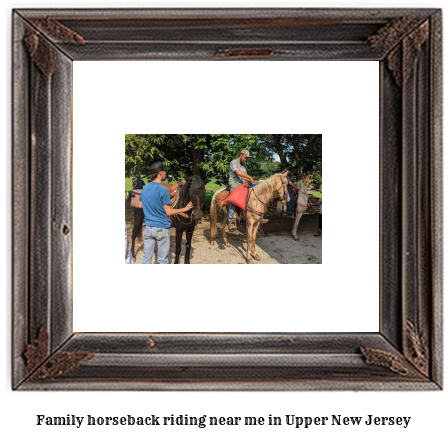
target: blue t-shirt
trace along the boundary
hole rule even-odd
[[[167,188],[158,183],[153,182],[146,185],[143,189],[140,198],[143,208],[146,221],[145,222],[145,226],[155,227],[164,229],[168,229],[171,227],[171,223],[164,209],[164,205],[171,205],[168,187]]]

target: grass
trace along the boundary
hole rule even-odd
[[[308,193],[313,195],[313,196],[317,198],[321,198],[322,197],[322,193],[317,191],[308,191]]]
[[[222,187],[224,187],[214,183],[214,181],[212,181],[205,185],[206,188],[214,191]],[[129,191],[132,190],[132,178],[125,178],[125,191]],[[147,184],[149,180],[144,178],[143,181]],[[166,183],[169,181],[163,181]]]

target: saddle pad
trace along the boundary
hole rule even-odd
[[[142,190],[142,189],[131,190],[131,206],[135,208],[139,208],[139,200]]]
[[[219,201],[224,201],[229,196],[230,192],[229,190],[224,190],[223,192],[219,193],[216,199]]]

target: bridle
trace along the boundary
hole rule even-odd
[[[281,187],[277,192],[279,196],[278,197],[282,199],[282,203],[285,204],[286,204],[287,194],[287,180],[285,176],[284,178],[282,174],[280,174],[281,182]],[[280,194],[281,194],[280,191],[282,187],[283,188],[283,192],[281,197]]]
[[[252,213],[256,214],[261,217],[266,213],[267,207],[267,203],[263,202],[257,195],[255,190],[253,188],[249,190],[248,195],[246,201],[246,210]],[[286,203],[287,185],[287,180],[280,173],[281,185],[278,189],[276,188],[275,190],[277,194],[282,200],[284,204]],[[265,207],[263,212],[260,212],[250,207],[249,204],[250,197],[252,193],[259,202]],[[283,188],[283,193],[281,192]]]
[[[182,225],[186,225],[186,226],[190,225],[194,222],[196,222],[195,225],[195,229],[197,225],[197,221],[195,221],[193,217],[194,215],[194,207],[193,207],[191,215],[181,212],[174,215],[175,216],[181,216],[191,220],[189,222],[187,221],[185,222],[178,217],[179,218],[177,218]],[[188,191],[188,201],[191,201],[191,190],[189,186]],[[173,208],[177,204],[178,200],[178,196],[172,204]],[[191,183],[196,179],[192,178]],[[200,188],[200,186],[197,187]]]

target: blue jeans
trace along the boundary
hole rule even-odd
[[[228,203],[228,224],[230,224],[236,207],[234,204]],[[236,188],[242,186],[242,183],[234,182],[230,184],[230,194]]]
[[[151,264],[155,247],[157,241],[157,262],[160,264],[168,264],[167,256],[169,252],[170,246],[170,230],[154,227],[145,226],[145,229],[143,233],[144,241],[144,252],[142,260],[142,264]]]
[[[290,216],[292,215],[295,209],[297,200],[295,196],[293,194],[290,186],[287,187],[290,199],[289,203],[287,205],[287,209],[286,214]]]

